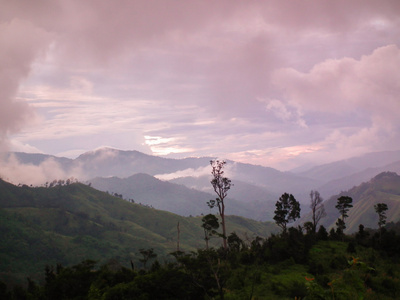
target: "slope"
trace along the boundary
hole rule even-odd
[[[370,179],[383,172],[389,172],[387,171],[393,172],[400,173],[400,160],[381,167],[372,168],[368,168],[362,171],[343,177],[339,179],[333,180],[319,187],[318,189],[322,195],[330,196],[335,194],[341,191],[345,191],[364,182],[369,181]]]
[[[393,163],[400,160],[400,151],[385,151],[383,152],[379,152],[369,153],[358,157],[354,157],[344,160],[334,162],[327,164],[320,165],[303,172],[297,173],[297,175],[313,179],[322,181],[327,182],[348,176],[360,172],[369,168],[377,168],[385,166]]]
[[[127,265],[130,260],[136,261],[140,258],[139,249],[153,248],[158,255],[167,259],[167,254],[177,249],[177,224],[180,223],[180,249],[187,251],[204,246],[201,218],[186,218],[171,213],[150,208],[123,200],[79,183],[49,188],[33,188],[26,186],[18,187],[0,180],[0,237],[2,242],[0,248],[0,280],[5,278],[17,281],[27,277],[39,278],[45,265],[60,263],[68,266],[89,258],[103,262],[115,258]],[[235,231],[240,235],[254,235],[267,236],[277,228],[271,223],[263,223],[238,217],[229,217],[227,224],[229,232]]]
[[[247,209],[252,212],[250,218],[257,220],[268,221],[272,220],[276,202],[279,197],[277,194],[271,192],[264,187],[237,180],[233,180],[233,185],[229,191],[228,198],[232,198],[238,201],[242,206],[244,203]],[[184,185],[193,189],[205,191],[212,195],[213,189],[210,183],[210,177],[206,176],[192,177],[188,176],[171,180],[168,182]],[[240,213],[234,213],[236,214],[249,217]]]
[[[208,188],[206,193],[194,188],[189,188],[182,184],[162,181],[146,174],[136,174],[126,178],[111,177],[109,178],[101,178],[99,177],[89,180],[93,187],[100,190],[120,194],[126,199],[133,199],[136,203],[140,203],[151,206],[155,208],[168,211],[185,216],[194,215],[206,214],[211,211],[205,203],[215,198],[208,176],[197,178],[198,181],[208,183]],[[232,215],[238,215],[258,220],[272,220],[272,214],[277,197],[271,194],[264,188],[241,182],[235,182],[228,194],[226,213]]]
[[[387,222],[396,222],[400,220],[400,176],[393,172],[384,172],[379,174],[367,182],[361,184],[337,195],[333,196],[326,201],[324,203],[327,215],[321,222],[326,228],[334,227],[339,214],[336,208],[337,200],[340,196],[350,196],[353,200],[353,206],[348,213],[349,216],[346,220],[346,233],[351,233],[357,231],[360,224],[370,228],[377,228],[378,218],[373,206],[378,203],[386,203],[390,209],[387,212]],[[310,219],[310,214],[301,219],[301,223]]]

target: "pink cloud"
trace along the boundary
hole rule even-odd
[[[394,45],[377,48],[372,54],[363,56],[358,60],[351,58],[345,58],[325,61],[316,65],[307,73],[303,73],[291,68],[281,69],[275,72],[275,84],[285,91],[287,100],[297,106],[304,111],[320,111],[341,113],[350,110],[367,109],[372,116],[377,117],[381,116],[397,122],[397,114],[400,110],[400,102],[398,98],[400,91],[400,70],[396,67],[400,65],[400,49]]]
[[[106,126],[112,133],[121,132],[119,140],[136,140],[128,145],[141,145],[144,134],[172,139],[167,147],[193,150],[195,155],[232,151],[266,156],[271,148],[303,146],[307,149],[307,142],[300,141],[300,136],[308,138],[315,129],[308,119],[318,113],[329,115],[357,112],[370,122],[367,126],[390,130],[397,126],[398,98],[398,46],[400,1],[355,0],[351,1],[261,1],[203,0],[183,1],[127,0],[113,1],[99,0],[39,1],[34,2],[4,1],[0,15],[0,67],[0,85],[5,96],[0,103],[0,132],[3,136],[19,130],[31,116],[32,110],[26,103],[15,101],[21,83],[25,84],[19,94],[19,98],[31,91],[56,91],[52,93],[34,95],[35,107],[43,113],[43,129],[31,134],[25,133],[25,141],[38,148],[33,139],[51,140],[56,137],[92,136],[93,132],[103,134]],[[318,123],[318,138],[332,132]],[[279,133],[282,139],[270,138],[271,133]],[[257,99],[277,99],[268,104]],[[339,133],[346,135],[342,129],[345,125],[339,124]],[[130,138],[123,137],[122,132],[130,132]],[[49,107],[50,103],[59,106],[57,110]],[[193,119],[204,125],[192,125]],[[209,138],[223,142],[209,143]],[[30,72],[35,63],[34,74]]]
[[[0,107],[0,144],[8,134],[16,132],[28,121],[34,117],[33,110],[24,102],[15,100],[15,97],[21,81],[27,77],[30,71],[32,62],[40,56],[44,54],[49,38],[48,34],[42,30],[33,26],[30,22],[15,19],[9,22],[0,23],[0,88],[1,92]]]

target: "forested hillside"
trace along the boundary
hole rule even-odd
[[[160,299],[174,300],[179,299],[195,300],[214,299],[257,299],[262,300],[285,299],[330,299],[345,300],[350,299],[383,300],[396,299],[400,297],[399,265],[400,261],[400,236],[393,231],[372,232],[360,231],[354,236],[328,234],[322,226],[316,234],[310,232],[305,234],[297,228],[290,228],[286,234],[273,235],[265,239],[257,237],[247,242],[234,235],[230,236],[228,249],[219,248],[201,249],[194,251],[176,251],[170,254],[174,258],[168,262],[162,260],[151,251],[142,251],[144,264],[140,267],[133,265],[125,267],[113,259],[101,265],[92,260],[85,260],[73,266],[58,265],[48,265],[43,272],[44,280],[40,282],[28,278],[25,286],[18,285],[7,289],[4,283],[0,283],[0,299],[105,299],[141,299],[145,300]]]
[[[185,217],[133,203],[94,189],[82,183],[60,184],[50,188],[40,187],[35,188],[26,186],[18,187],[0,180],[0,237],[1,241],[0,254],[0,278],[9,281],[18,281],[28,276],[40,278],[44,265],[60,263],[67,265],[75,264],[85,259],[93,259],[104,262],[112,258],[118,259],[123,265],[128,265],[131,260],[137,263],[140,256],[139,249],[153,248],[159,256],[167,260],[171,258],[168,254],[177,249],[177,226],[179,221],[180,237],[180,249],[187,251],[205,247],[204,232],[201,226],[201,216]],[[273,223],[264,223],[233,216],[228,218],[229,233],[235,231],[240,237],[267,236],[277,229]],[[219,241],[213,239],[211,243],[218,245]]]
[[[332,197],[324,202],[325,209],[327,213],[326,217],[322,219],[321,223],[327,228],[334,227],[336,221],[339,216],[339,212],[335,207],[337,203],[337,199],[342,196],[350,196],[353,200],[353,206],[349,211],[349,216],[347,220],[347,227],[346,232],[351,233],[356,232],[360,224],[370,228],[377,228],[378,216],[374,209],[374,205],[378,203],[386,203],[389,208],[387,215],[388,222],[398,222],[400,219],[400,176],[392,172],[384,172],[379,174],[370,180]],[[301,220],[304,222],[310,218],[310,213]]]

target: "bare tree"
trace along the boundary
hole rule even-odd
[[[310,195],[310,206],[312,213],[312,229],[313,233],[316,233],[318,224],[322,218],[326,217],[326,212],[323,203],[323,199],[318,191],[315,191],[311,190]]]
[[[225,251],[228,248],[227,243],[227,239],[225,221],[225,205],[224,201],[227,196],[227,193],[233,184],[232,185],[231,180],[226,177],[224,177],[224,173],[223,169],[226,163],[226,161],[215,160],[211,160],[210,162],[212,169],[211,173],[213,177],[211,181],[212,187],[213,185],[214,190],[218,197],[214,200],[211,200],[207,203],[211,209],[216,206],[218,207],[219,214],[221,218],[222,232],[223,244]]]

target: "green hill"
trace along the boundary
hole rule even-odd
[[[23,186],[19,187],[0,180],[0,255],[0,280],[11,282],[19,282],[29,276],[35,279],[40,279],[45,265],[61,263],[65,265],[77,264],[85,259],[94,259],[103,262],[113,258],[126,265],[132,260],[136,263],[141,256],[138,250],[142,248],[153,248],[158,257],[165,260],[169,258],[168,253],[177,250],[177,224],[180,223],[180,250],[189,251],[204,247],[203,232],[201,226],[201,216],[193,217],[185,217],[133,203],[94,189],[86,185],[78,183],[56,186],[51,188]],[[266,236],[277,230],[274,224],[267,222],[259,222],[231,215],[227,220],[228,232],[234,232],[243,237]],[[221,243],[215,238],[214,243]]]
[[[342,192],[338,195],[332,197],[323,203],[327,213],[327,217],[322,219],[321,223],[328,228],[334,226],[339,214],[335,206],[337,203],[337,199],[341,196],[350,196],[353,200],[353,206],[348,213],[349,216],[346,221],[346,232],[351,233],[357,231],[360,224],[370,228],[377,228],[378,216],[374,209],[374,205],[378,203],[386,203],[389,208],[386,214],[387,216],[387,222],[398,222],[400,219],[400,176],[393,172],[384,172],[379,174],[370,180],[345,192]]]

